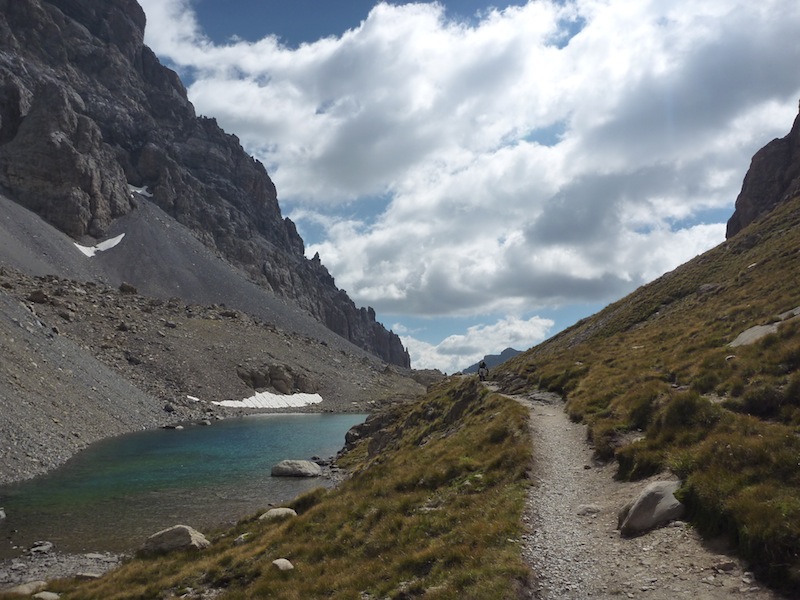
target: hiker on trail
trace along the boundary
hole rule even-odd
[[[485,361],[480,361],[478,372],[480,381],[485,381],[488,377],[489,371]]]

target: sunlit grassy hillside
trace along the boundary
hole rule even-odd
[[[599,456],[619,461],[619,478],[641,478],[668,468],[685,480],[682,495],[697,525],[708,534],[729,533],[744,556],[771,582],[800,590],[800,321],[784,314],[800,306],[800,198],[795,199],[728,241],[503,365],[497,374],[509,392],[539,387],[564,394],[571,417],[589,424],[589,435]],[[740,333],[756,325],[777,324],[777,332],[747,346],[728,346]]]
[[[502,396],[489,393],[472,378],[447,381],[418,402],[398,407],[388,426],[362,442],[341,461],[353,469],[354,475],[332,492],[320,488],[292,502],[299,516],[279,523],[266,523],[254,517],[240,522],[234,529],[213,535],[213,545],[203,552],[135,559],[96,582],[61,581],[50,588],[64,593],[62,599],[97,599],[199,597],[304,599],[331,598],[374,599],[416,597],[435,599],[471,598],[493,600],[517,597],[529,577],[520,552],[521,523],[531,451],[526,409]],[[278,558],[288,558],[296,568],[292,571],[280,572],[271,563]],[[237,545],[234,540],[242,534],[249,534],[245,543]]]

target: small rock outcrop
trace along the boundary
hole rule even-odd
[[[627,504],[619,513],[618,526],[623,537],[632,537],[662,526],[670,522],[681,518],[685,512],[685,507],[674,495],[681,485],[679,481],[657,481],[647,486],[635,500]]]
[[[154,534],[148,538],[141,550],[143,554],[156,554],[167,553],[179,550],[201,550],[208,547],[210,543],[203,534],[188,526],[184,525],[176,525]]]
[[[271,468],[271,475],[275,477],[318,477],[322,475],[322,469],[317,463],[307,460],[283,460]]]
[[[800,115],[798,115],[789,134],[785,137],[773,140],[756,153],[752,159],[749,169],[744,179],[741,191],[735,202],[735,210],[727,224],[726,239],[731,238],[748,225],[777,206],[800,194]]]

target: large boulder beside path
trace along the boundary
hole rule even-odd
[[[648,485],[634,501],[628,503],[619,513],[618,524],[622,537],[632,537],[665,525],[670,522],[681,518],[685,512],[685,507],[674,495],[681,485],[680,481],[658,481]]]

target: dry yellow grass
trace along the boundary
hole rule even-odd
[[[518,391],[537,386],[564,394],[571,418],[588,423],[590,437],[600,457],[618,460],[620,478],[640,478],[670,468],[685,480],[682,494],[697,525],[710,535],[728,533],[763,578],[782,588],[800,590],[800,320],[781,322],[776,332],[749,346],[729,347],[730,342],[748,328],[777,322],[779,315],[800,306],[800,198],[794,199],[725,243],[665,275],[533,349],[512,359],[496,372],[508,390]]]

